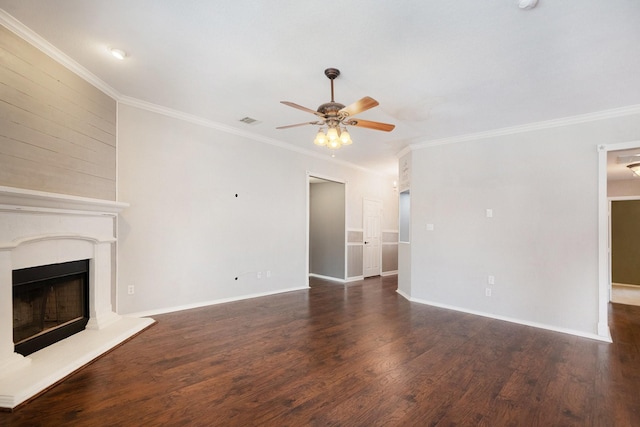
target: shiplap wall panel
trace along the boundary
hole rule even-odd
[[[70,98],[73,102],[82,107],[87,111],[92,112],[115,125],[116,104],[114,100],[65,67],[5,28],[0,26],[0,48],[20,59],[28,66],[26,70],[22,70],[22,74],[34,73],[41,76],[34,80],[40,83],[47,83],[44,76],[60,84],[56,85],[42,84],[52,92],[64,96],[70,92],[76,95]]]
[[[0,185],[111,200],[115,200],[116,180],[116,101],[5,28],[0,26]]]
[[[109,123],[67,99],[63,98],[22,75],[9,72],[0,74],[0,83],[6,85],[6,92],[2,94],[5,102],[30,112],[44,119],[60,123],[67,123],[69,128],[96,140],[109,145],[114,145],[115,141],[113,137],[113,124]]]

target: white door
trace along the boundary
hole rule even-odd
[[[363,268],[363,273],[364,277],[376,276],[381,274],[381,229],[382,207],[382,202],[376,200],[364,199],[363,212],[363,237],[364,241]]]

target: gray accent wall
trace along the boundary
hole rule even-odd
[[[310,184],[310,221],[309,228],[310,273],[340,279],[345,279],[345,184],[326,181],[324,182]]]
[[[0,84],[2,99],[0,103],[0,185],[42,191],[110,200],[116,199],[116,101],[4,27],[0,25]]]

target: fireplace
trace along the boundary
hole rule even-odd
[[[117,295],[117,216],[126,207],[126,203],[93,199],[0,186],[0,409],[11,409],[32,398],[81,367],[153,324],[153,319],[117,315],[112,304]],[[56,343],[45,342],[40,350],[28,347],[41,338],[45,340],[56,339]],[[56,337],[61,333],[71,333],[66,338]]]
[[[89,259],[14,270],[13,271],[13,336],[16,352],[26,356],[85,329],[89,316],[88,282],[89,278]]]

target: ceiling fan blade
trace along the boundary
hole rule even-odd
[[[324,118],[324,115],[316,111],[306,107],[301,106],[292,102],[286,101],[281,101],[282,104],[298,109],[304,111],[309,112],[313,114]]]
[[[341,109],[339,113],[343,113],[348,116],[353,116],[359,113],[368,110],[380,104],[374,99],[370,97],[366,96],[359,100],[346,107]]]
[[[358,119],[351,119],[348,124],[353,126],[366,128],[388,132],[392,131],[395,127],[395,125],[378,122],[364,120]]]
[[[303,122],[305,123],[301,123],[295,124],[282,126],[275,128],[278,129],[283,129],[301,126],[310,125],[320,125],[323,123],[321,122]]]

